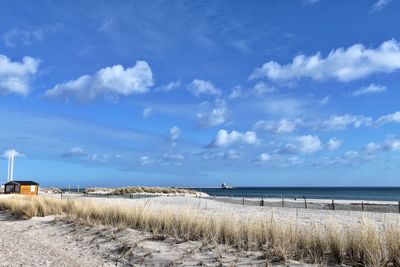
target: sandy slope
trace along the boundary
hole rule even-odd
[[[129,229],[121,230],[104,227],[88,227],[66,222],[60,219],[56,219],[52,216],[41,218],[33,218],[29,220],[19,220],[10,216],[6,213],[0,211],[0,266],[177,266],[197,266],[201,265],[208,266],[266,266],[265,256],[260,252],[255,253],[238,251],[225,246],[214,246],[197,242],[183,242],[173,238],[155,237],[150,234]],[[291,266],[300,265],[291,262]]]

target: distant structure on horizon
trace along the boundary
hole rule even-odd
[[[224,189],[234,189],[234,187],[228,185],[224,182],[223,184],[222,182],[221,188]]]

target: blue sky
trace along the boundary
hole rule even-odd
[[[400,24],[400,4],[399,0],[343,1],[312,0],[266,1],[22,1],[3,1],[0,5],[0,149],[3,157],[0,161],[0,178],[5,181],[7,164],[6,157],[11,149],[16,150],[15,179],[33,179],[45,186],[113,186],[136,185],[186,186],[217,186],[223,182],[240,186],[400,186],[400,141],[399,130],[400,32],[396,26]]]

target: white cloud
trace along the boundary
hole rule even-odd
[[[321,101],[321,104],[324,105],[328,104],[330,101],[330,95],[325,96]]]
[[[371,126],[372,124],[372,119],[368,117],[351,115],[345,114],[347,115],[337,116],[331,116],[328,120],[322,121],[318,127],[325,130],[343,130],[347,128],[349,126],[353,126],[354,128],[358,128],[362,126],[362,125],[367,126]]]
[[[141,158],[140,156],[139,162],[141,166],[142,164],[142,166],[150,164],[154,162],[155,161],[150,158],[151,157],[146,156],[142,156]]]
[[[373,74],[382,73],[390,73],[400,69],[400,44],[395,40],[390,40],[383,43],[377,48],[367,48],[360,44],[353,45],[348,48],[339,48],[330,52],[328,56],[324,58],[318,53],[312,56],[307,56],[303,54],[296,56],[290,64],[282,65],[274,61],[270,61],[266,63],[260,68],[255,69],[249,78],[253,79],[265,77],[277,81],[288,81],[303,78],[309,78],[320,81],[327,80],[337,80],[343,82],[351,81],[363,78]]]
[[[264,82],[258,82],[254,87],[253,89],[256,96],[260,96],[265,94],[272,93],[276,91],[276,88],[273,86],[269,85]]]
[[[66,158],[79,157],[87,155],[83,148],[76,146],[77,147],[72,147],[69,151],[61,155],[62,157]]]
[[[355,97],[365,95],[376,94],[383,93],[387,91],[387,89],[385,86],[372,84],[359,88],[361,89],[356,90],[351,93],[351,96]]]
[[[181,132],[180,128],[176,127],[178,126],[174,126],[170,129],[169,134],[169,139],[172,140],[176,140],[178,139]]]
[[[381,145],[374,142],[371,142],[369,143],[365,146],[363,150],[369,154],[374,152],[377,151],[381,150],[382,146]]]
[[[177,81],[172,81],[169,83],[156,88],[156,91],[162,91],[166,93],[172,91],[177,88],[181,86],[181,81],[179,80],[175,80]]]
[[[301,136],[297,138],[297,142],[298,142],[297,146],[297,150],[302,153],[313,153],[318,151],[322,148],[320,139],[318,138],[320,137],[309,135],[304,135],[306,136]]]
[[[392,0],[377,0],[373,6],[372,7],[370,12],[377,12],[381,10],[389,4]]]
[[[241,86],[235,86],[232,90],[228,97],[230,99],[235,99],[240,97],[244,94],[243,93]]]
[[[258,161],[263,163],[270,162],[273,158],[274,157],[269,154],[265,153],[261,153],[259,156]]]
[[[391,139],[387,140],[383,146],[384,151],[385,150],[394,151],[400,151],[400,139]]]
[[[153,111],[154,110],[150,107],[146,107],[143,111],[142,115],[144,119],[145,118],[146,118],[150,117]]]
[[[255,129],[261,129],[272,132],[276,134],[284,134],[291,133],[296,130],[297,124],[300,121],[296,120],[296,121],[286,119],[282,119],[278,121],[265,121],[261,120],[257,122],[254,126]]]
[[[212,147],[226,147],[231,145],[235,143],[256,144],[258,141],[256,135],[256,133],[252,131],[248,131],[244,133],[236,132],[238,131],[233,131],[229,133],[226,129],[222,129],[220,130],[219,130],[216,136],[212,142],[209,146]]]
[[[200,127],[210,127],[220,125],[226,122],[227,117],[228,115],[228,111],[225,104],[225,101],[217,100],[214,105],[215,106],[211,106],[209,102],[204,102],[200,104],[200,110],[197,114],[198,123]]]
[[[24,157],[26,156],[22,153],[13,149],[11,149],[4,151],[3,155],[2,156],[2,157],[7,159],[9,155],[12,155],[10,154],[14,153],[14,157]]]
[[[194,95],[197,97],[201,96],[202,95],[221,95],[221,92],[212,82],[198,79],[194,79],[191,83],[187,85],[187,89]]]
[[[153,81],[152,72],[146,61],[137,61],[135,66],[125,69],[122,65],[117,65],[101,69],[93,75],[84,75],[76,79],[65,83],[59,84],[45,93],[45,97],[59,97],[69,99],[67,98],[74,97],[83,101],[87,101],[95,99],[99,95],[105,95],[109,94],[114,95],[121,95],[125,96],[133,94],[142,94],[148,92],[150,87],[153,86]]]
[[[382,116],[376,120],[376,122],[378,125],[382,125],[383,124],[392,122],[399,123],[400,123],[400,112],[398,111],[384,116]]]
[[[332,138],[328,141],[326,145],[326,149],[332,151],[338,149],[343,143],[343,141],[334,137]]]
[[[300,153],[309,154],[314,153],[322,149],[322,145],[320,140],[318,136],[306,135],[302,136],[300,136],[295,139],[296,143],[294,144],[290,143],[285,145],[283,149],[282,148],[282,152],[287,153]]]
[[[23,45],[29,45],[35,42],[43,40],[45,32],[42,30],[35,30],[31,31],[23,30],[16,28],[10,30],[5,32],[2,34],[2,38],[5,44],[10,47],[14,47],[19,43]]]
[[[7,94],[12,93],[21,95],[25,96],[29,93],[32,79],[37,72],[40,61],[34,58],[27,56],[24,57],[21,62],[13,62],[6,56],[0,54],[0,94]]]

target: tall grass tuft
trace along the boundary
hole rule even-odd
[[[196,210],[172,208],[159,208],[152,205],[138,204],[128,206],[89,200],[64,200],[40,197],[15,197],[0,199],[0,209],[29,218],[36,216],[61,215],[67,220],[89,225],[103,225],[121,228],[130,228],[150,232],[157,236],[171,236],[185,240],[195,240],[215,244],[224,244],[244,250],[264,251],[267,258],[275,261],[298,260],[311,263],[320,263],[346,264],[356,266],[367,266],[400,265],[400,229],[398,224],[388,224],[381,232],[370,222],[365,221],[349,229],[345,229],[334,222],[327,226],[301,226],[295,223],[283,224],[271,217],[248,217],[228,216],[215,213],[207,215]]]

